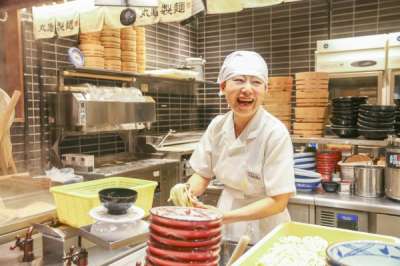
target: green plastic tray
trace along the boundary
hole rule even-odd
[[[278,226],[244,254],[231,266],[256,266],[259,260],[281,237],[290,236],[304,237],[305,236],[318,236],[324,238],[330,244],[338,242],[356,240],[375,240],[390,243],[400,243],[400,239],[393,237],[361,232],[329,227],[316,225],[293,222],[288,222]]]

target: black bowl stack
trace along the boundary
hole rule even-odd
[[[365,96],[349,96],[347,97],[340,97],[332,99],[332,110],[330,119],[331,125],[331,129],[333,133],[342,138],[347,138],[358,137],[359,135],[357,128],[357,124],[358,116],[359,106],[366,103],[368,98]]]
[[[396,110],[396,106],[392,105],[374,105],[364,104],[360,106],[357,124],[360,135],[364,136],[365,138],[370,139],[381,140],[386,138],[390,134],[394,134],[395,132]]]
[[[400,99],[394,99],[394,101],[397,106],[396,113],[395,111],[396,115],[396,119],[395,126],[396,133],[399,137],[400,135]]]

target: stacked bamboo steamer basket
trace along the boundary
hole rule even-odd
[[[289,76],[287,77],[273,77],[269,78],[269,82],[268,89],[264,101],[264,108],[273,115],[275,116],[284,123],[286,127],[290,130],[291,126],[291,99],[293,83],[293,78]]]
[[[302,137],[318,137],[323,136],[329,96],[328,84],[329,80],[327,73],[317,72],[303,72],[296,74],[296,96],[295,119],[293,126],[293,134]]]
[[[104,27],[101,33],[101,42],[104,49],[104,68],[110,70],[121,71],[121,36],[120,29],[116,29]]]
[[[144,27],[136,27],[136,53],[137,65],[137,69],[139,73],[144,73],[146,64],[146,53],[145,46],[146,42],[145,29]]]
[[[122,67],[122,71],[133,72],[137,72],[137,64],[136,59],[137,61],[136,50],[137,49],[136,42],[137,39],[136,34],[136,30],[133,26],[128,28],[123,28],[121,31],[121,53]]]
[[[99,68],[103,69],[104,67],[104,48],[102,44],[100,39],[101,35],[101,32],[94,32],[90,33],[81,33],[79,37],[80,41],[80,43],[79,47],[85,57],[84,60],[84,66],[86,67]]]

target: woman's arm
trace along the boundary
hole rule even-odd
[[[289,199],[292,193],[285,193],[287,194],[282,194],[271,197],[267,197],[252,203],[241,208],[226,212],[223,217],[223,223],[226,224],[233,223],[241,221],[255,220],[265,218],[279,213],[285,210]]]
[[[197,196],[196,197],[203,194],[207,188],[208,185],[211,179],[211,178],[201,176],[196,173],[195,173],[189,178],[190,179],[186,182],[190,184],[190,188],[193,195],[193,196]]]

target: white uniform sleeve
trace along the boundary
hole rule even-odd
[[[213,171],[212,160],[212,139],[213,125],[215,124],[215,120],[216,119],[212,120],[207,129],[201,138],[193,153],[192,154],[189,162],[194,172],[205,178],[211,178],[215,175]]]
[[[295,184],[294,174],[293,147],[289,133],[285,130],[278,130],[272,134],[267,144],[267,149],[265,153],[265,162],[263,168],[264,183],[265,185],[267,196],[275,196],[281,194],[288,193],[296,191]]]

